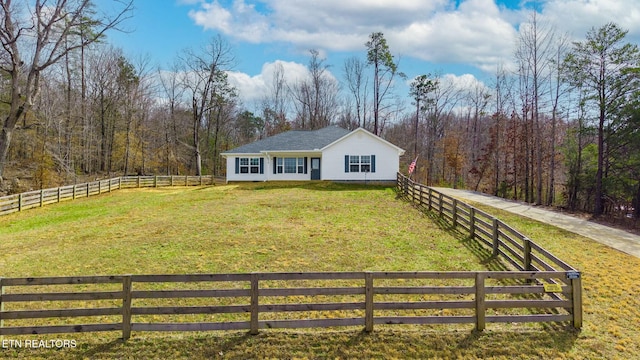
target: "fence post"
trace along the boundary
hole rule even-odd
[[[493,256],[497,256],[498,254],[498,246],[499,223],[497,218],[493,218],[493,232],[492,236],[493,242]]]
[[[439,193],[438,203],[439,203],[438,207],[438,211],[439,217],[442,217],[443,215],[443,193]]]
[[[98,191],[99,189],[98,193],[100,196],[101,192],[102,185],[102,180],[98,180]]]
[[[457,225],[457,219],[458,215],[457,213],[458,201],[457,199],[453,199],[452,206],[452,221],[453,227],[454,229]]]
[[[108,192],[111,193],[112,189],[112,180],[114,179],[109,179],[108,182]]]
[[[573,314],[572,312],[573,318],[573,327],[577,329],[581,329],[583,320],[582,317],[582,297],[581,278],[579,277],[571,279],[572,292]]]
[[[259,327],[259,290],[258,273],[251,273],[251,288],[250,292],[251,296],[250,313],[250,335],[257,335]]]
[[[44,198],[43,200],[44,195],[44,191],[42,188],[40,191],[40,207],[43,207],[43,203],[44,201],[43,202]]]
[[[365,272],[365,332],[372,332],[374,323],[374,310],[373,312],[374,303],[373,298],[374,294],[373,281],[373,274],[369,272]]]
[[[469,213],[469,222],[470,236],[472,240],[475,236],[475,208],[471,207],[470,206]]]
[[[75,184],[74,183],[73,189],[72,200],[75,200],[76,198],[76,189],[77,185]]]
[[[476,330],[481,331],[485,330],[486,320],[485,292],[485,275],[481,272],[476,273],[475,286],[476,324]]]
[[[431,211],[432,207],[432,188],[429,187],[428,190],[428,211]]]
[[[523,256],[524,260],[524,271],[529,271],[531,267],[531,243],[530,245],[531,240],[527,238],[524,238],[524,252]]]
[[[156,176],[158,175],[154,176],[154,188],[157,188],[158,184],[157,186],[158,182],[158,176]]]
[[[23,195],[21,192],[18,197],[18,211],[22,211]]]
[[[123,294],[122,317],[122,336],[123,340],[129,339],[131,334],[131,317],[132,295],[132,280],[130,275],[123,276]]]
[[[203,178],[201,174],[200,177],[200,186],[203,186]]]
[[[2,297],[5,293],[5,289],[3,285],[2,277],[0,277],[0,328],[3,328],[4,326],[4,321],[2,317],[2,311],[4,311],[4,302],[2,301]]]
[[[58,204],[60,202],[61,194],[61,189],[59,186],[57,189],[57,200]]]
[[[140,186],[141,180],[139,175],[137,178],[137,187],[140,188]]]
[[[88,181],[86,184],[86,193],[87,193],[86,197],[89,197],[90,195],[90,184]]]
[[[173,188],[174,184],[174,177],[172,174],[170,177],[170,186],[172,186]]]

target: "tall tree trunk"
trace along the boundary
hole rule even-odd
[[[10,120],[8,119],[5,120],[5,125],[0,132],[0,184],[4,178],[2,176],[4,172],[4,168],[8,157],[9,144],[11,143],[14,126],[7,126],[6,123]]]
[[[193,139],[194,145],[193,145],[195,168],[195,176],[201,176],[202,167],[201,160],[200,144],[199,137],[199,119],[200,115],[196,108],[194,109],[193,122],[194,120],[193,127]]]
[[[600,115],[599,125],[598,130],[598,138],[597,142],[598,152],[597,166],[595,195],[594,215],[597,216],[604,214],[603,191],[603,184],[604,162],[604,123],[605,117],[604,108],[601,108]]]
[[[640,219],[640,179],[638,179],[636,194],[634,198],[633,203],[634,210],[633,215],[636,220]]]
[[[555,198],[555,169],[556,165],[555,160],[556,154],[555,143],[557,122],[556,113],[556,109],[555,106],[552,115],[552,125],[550,139],[551,137],[551,147],[550,152],[551,158],[550,158],[549,181],[549,186],[548,191],[547,202],[546,202],[548,206],[553,205]]]

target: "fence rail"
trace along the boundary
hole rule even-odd
[[[581,327],[582,319],[582,301],[580,277],[580,272],[502,221],[481,210],[452,197],[439,192],[429,187],[415,182],[398,172],[396,185],[397,190],[417,206],[431,212],[436,212],[438,216],[450,222],[453,227],[460,227],[469,233],[469,237],[476,240],[492,251],[492,255],[505,260],[513,269],[518,271],[559,272],[566,271],[574,289],[574,309],[572,313],[575,327]],[[552,279],[548,285],[553,286],[562,286],[561,282]],[[558,295],[553,294],[550,296],[556,300],[561,300]]]
[[[44,189],[0,197],[0,215],[4,215],[29,209],[43,206],[68,200],[98,195],[120,189],[130,188],[153,187],[184,186],[192,186],[213,185],[217,180],[212,176],[126,176],[54,188]]]
[[[353,326],[363,326],[365,331],[371,332],[376,324],[473,324],[477,330],[483,330],[487,323],[552,322],[569,322],[576,327],[580,327],[579,307],[580,279],[569,279],[571,272],[506,271],[502,272],[354,272],[146,275],[27,278],[0,278],[0,335],[13,335],[118,331],[128,340],[132,331],[177,331],[246,330],[255,335],[260,329]],[[531,284],[531,280],[550,283],[555,280],[563,285],[550,290],[541,283]],[[53,325],[34,324],[37,319],[57,319]],[[74,318],[86,321],[87,317],[99,318],[100,323],[77,323]],[[179,321],[181,316],[200,316],[199,321]],[[75,303],[82,300],[83,308],[67,308],[65,304]],[[175,321],[157,321],[159,316],[173,316]],[[327,314],[304,318],[293,314]],[[200,284],[198,288],[184,289],[185,284]],[[74,291],[66,291],[68,286],[80,288]]]
[[[397,189],[418,206],[437,213],[468,232],[471,237],[511,264],[515,271],[443,272],[339,272],[147,275],[88,276],[32,278],[0,278],[0,335],[13,335],[121,331],[123,340],[130,338],[132,331],[180,331],[247,330],[254,335],[261,329],[354,326],[362,326],[369,333],[377,325],[416,324],[472,324],[476,330],[484,330],[489,323],[562,322],[579,329],[582,325],[582,290],[579,272],[501,221],[478,209],[419,184],[399,174]],[[57,189],[55,196],[72,193],[74,198],[126,187],[192,185],[205,184],[202,178],[123,177],[78,187]],[[35,195],[41,203],[47,202],[53,191]]]
[[[526,271],[573,271],[579,276],[578,271],[568,264],[535,243],[527,237],[495,217],[450,196],[444,194],[424,185],[414,182],[402,174],[398,174],[397,185],[398,191],[402,193],[417,206],[437,213],[441,217],[449,221],[453,227],[460,227],[469,233],[470,237],[491,249],[494,256],[500,256],[508,262],[515,270]]]

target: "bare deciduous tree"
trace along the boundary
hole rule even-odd
[[[296,121],[299,128],[304,129],[318,129],[329,125],[337,117],[339,87],[337,81],[327,72],[328,67],[320,57],[318,50],[310,50],[311,57],[308,66],[309,74],[309,78],[300,80],[292,87],[291,92],[296,110]]]
[[[34,1],[20,0],[15,3],[11,0],[0,0],[0,5],[3,15],[0,19],[0,41],[2,45],[0,52],[0,71],[8,77],[11,84],[9,97],[6,101],[9,105],[9,112],[3,122],[0,134],[0,180],[2,177],[13,132],[18,121],[30,111],[39,92],[41,75],[44,70],[61,60],[68,52],[82,47],[94,42],[103,36],[105,32],[116,27],[128,17],[133,1],[117,1],[121,5],[121,10],[113,16],[108,16],[98,19],[89,19],[91,0],[57,0],[50,2],[39,0]],[[67,34],[86,26],[86,22],[91,22],[94,30],[91,36],[74,43],[64,41]]]
[[[364,74],[364,70],[366,66],[366,63],[357,57],[352,57],[345,60],[343,71],[347,86],[353,96],[355,103],[356,115],[356,119],[358,123],[358,127],[366,127],[367,111],[366,100],[368,96],[367,89],[367,79]]]
[[[200,135],[201,129],[207,122],[207,118],[216,105],[215,103],[222,92],[226,92],[229,87],[226,71],[231,69],[235,61],[231,46],[220,36],[212,38],[208,44],[199,53],[192,50],[186,50],[184,55],[181,59],[183,66],[183,75],[182,84],[191,101],[193,141],[192,145],[194,166],[196,175],[202,175],[202,159]]]

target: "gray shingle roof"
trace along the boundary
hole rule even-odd
[[[254,153],[258,153],[262,151],[311,151],[322,148],[328,145],[350,133],[350,131],[336,126],[330,126],[316,130],[294,130],[282,133],[248,144],[224,152],[221,154]]]

